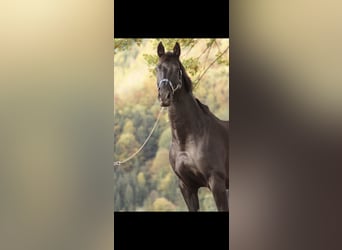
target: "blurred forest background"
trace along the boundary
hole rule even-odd
[[[209,106],[210,110],[219,118],[225,120],[229,120],[229,39],[114,39],[114,161],[124,160],[136,151],[142,144],[150,132],[160,110],[160,105],[157,99],[157,84],[154,72],[158,59],[156,51],[158,43],[162,41],[167,51],[171,51],[176,41],[180,42],[181,50],[180,59],[187,71],[194,84],[194,95],[205,104]],[[188,211],[178,187],[178,181],[170,166],[168,159],[168,152],[171,139],[167,111],[165,110],[155,131],[145,147],[137,156],[128,162],[114,168],[114,211]],[[212,195],[206,188],[201,188],[199,194],[201,211],[216,211],[216,209]]]

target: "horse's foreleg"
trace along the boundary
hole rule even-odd
[[[189,211],[198,211],[199,209],[198,189],[199,188],[192,188],[185,185],[181,180],[179,186],[184,199]]]
[[[218,210],[221,211],[228,211],[228,199],[226,191],[225,180],[222,178],[217,176],[213,176],[210,181],[209,184],[211,190],[213,194],[216,205]]]

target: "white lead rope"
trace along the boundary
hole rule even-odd
[[[130,160],[136,156],[144,147],[152,135],[154,131],[157,126],[158,122],[160,119],[162,112],[164,109],[164,107],[161,107],[161,108],[156,121],[150,133],[143,144],[141,146],[138,150],[129,157],[122,161],[117,161],[113,163],[113,167],[118,166]]]

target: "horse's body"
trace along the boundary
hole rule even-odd
[[[229,137],[228,133],[229,127],[229,122],[220,120],[211,113],[208,107],[195,98],[192,93],[192,84],[190,79],[187,75],[184,68],[179,60],[180,50],[179,44],[176,43],[173,53],[165,53],[163,45],[160,43],[158,47],[159,63],[157,68],[158,88],[159,92],[158,95],[162,106],[168,106],[169,117],[171,125],[172,137],[172,143],[170,148],[169,157],[170,163],[174,171],[179,178],[180,182],[179,186],[185,201],[190,211],[195,211],[199,210],[198,190],[201,187],[207,187],[212,191],[218,210],[223,211],[228,211],[228,200],[226,191],[229,185]]]

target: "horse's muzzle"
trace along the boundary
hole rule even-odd
[[[172,97],[171,92],[167,90],[160,90],[158,94],[158,98],[160,102],[162,107],[166,107],[170,106]]]

